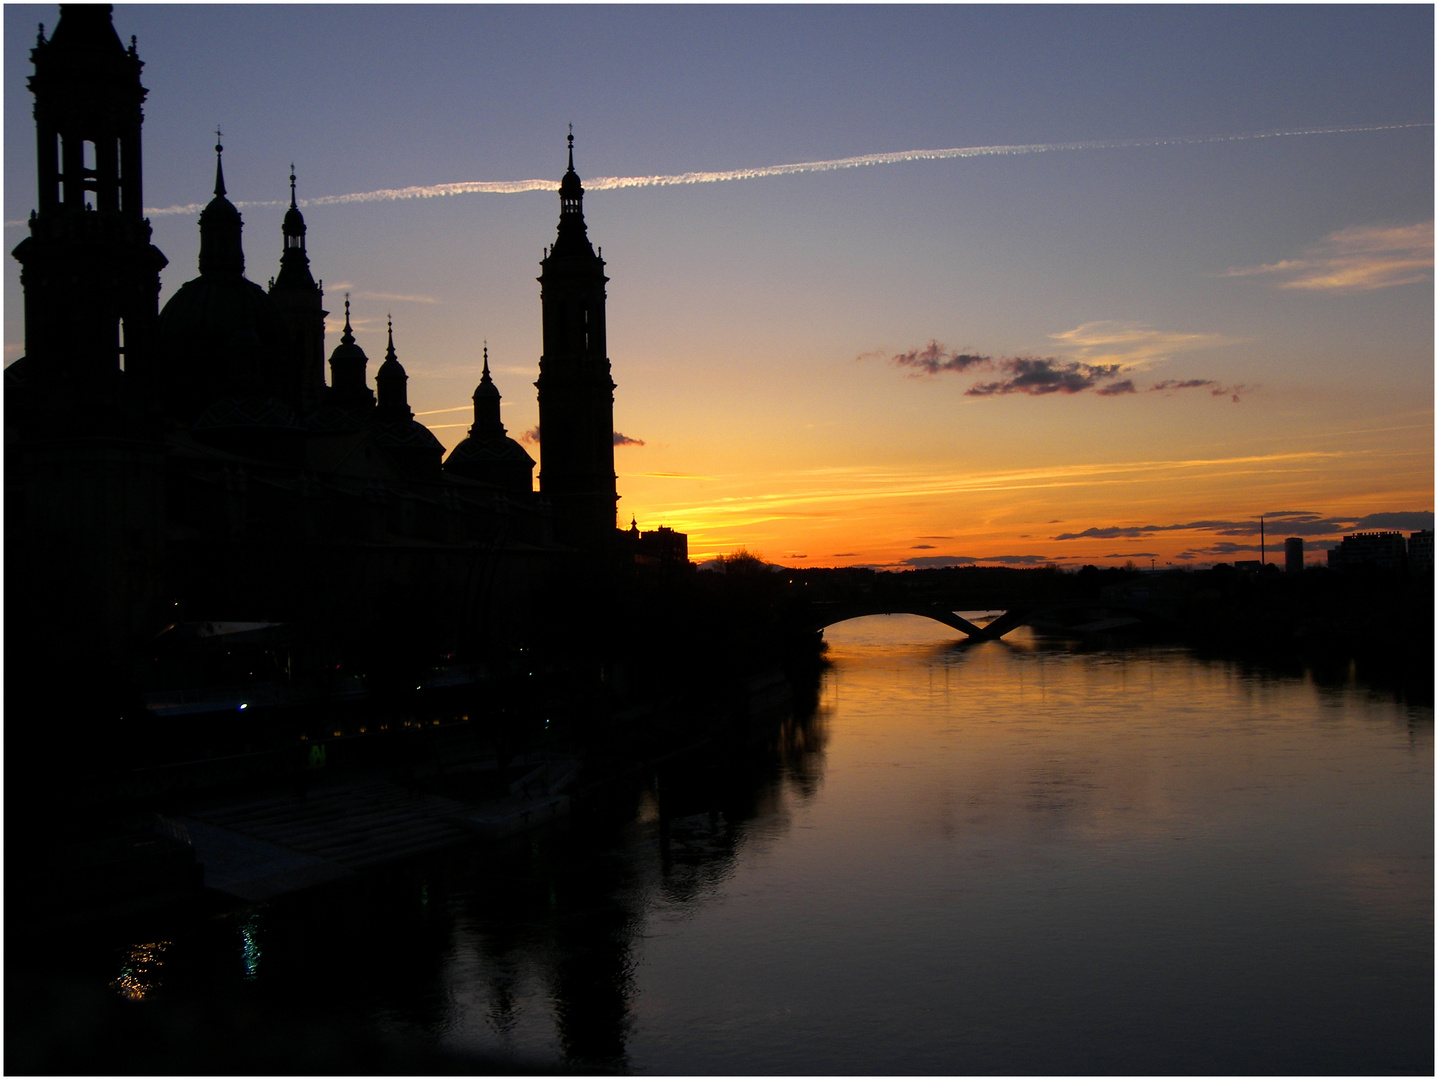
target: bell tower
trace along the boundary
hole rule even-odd
[[[290,177],[290,204],[282,222],[283,244],[280,273],[270,283],[268,293],[283,313],[295,340],[296,362],[285,370],[285,400],[302,415],[308,415],[319,409],[324,393],[324,329],[327,312],[323,308],[323,289],[312,276],[306,248],[306,223],[296,201],[294,167],[292,163]]]
[[[604,263],[590,243],[582,211],[583,187],[573,165],[573,131],[569,135],[569,166],[559,186],[561,210],[556,241],[543,258],[540,281],[543,319],[543,352],[537,384],[540,434],[540,489],[553,506],[554,539],[590,552],[606,551],[613,545],[618,497],[614,465],[613,406],[615,389],[606,348]]]
[[[151,243],[151,228],[142,211],[141,162],[142,105],[147,92],[140,82],[141,65],[133,37],[127,51],[111,23],[111,5],[67,4],[48,42],[42,27],[31,55],[35,70],[30,79],[37,136],[38,205],[30,217],[30,235],[13,251],[22,268],[25,308],[27,367],[37,390],[58,388],[70,403],[114,400],[122,381],[134,388],[150,379],[157,320],[159,273],[168,260]]]

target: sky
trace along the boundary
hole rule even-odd
[[[448,448],[466,435],[485,341],[511,436],[534,429],[540,348],[539,257],[554,238],[569,123],[590,236],[606,258],[621,523],[686,531],[693,559],[745,549],[784,566],[1199,565],[1258,557],[1260,515],[1273,561],[1287,536],[1304,536],[1312,562],[1345,531],[1432,528],[1434,501],[1434,16],[1432,6],[1117,7],[117,5],[113,22],[145,61],[144,196],[166,267],[160,303],[198,273],[198,209],[211,197],[216,126],[223,130],[225,183],[244,216],[247,276],[262,283],[277,272],[290,162],[296,167],[313,273],[324,282],[333,349],[347,291],[373,380],[390,315],[413,409]],[[57,6],[4,6],[5,242],[13,250],[36,198],[28,55],[39,23],[54,29]],[[19,265],[6,260],[4,362],[25,352]]]

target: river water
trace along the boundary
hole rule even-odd
[[[656,1073],[1431,1073],[1433,1066],[1433,709],[1192,656],[1180,647],[1078,650],[1017,631],[1010,640],[963,648],[937,623],[895,615],[829,628],[830,657],[814,715],[790,721],[761,745],[723,747],[660,767],[553,833],[503,850],[457,852],[247,910],[136,930],[90,957],[112,992],[149,1002],[206,995],[295,1017],[345,1015],[370,1030],[456,1054],[483,1053],[546,1065]]]

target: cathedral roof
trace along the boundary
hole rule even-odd
[[[194,423],[193,428],[196,432],[237,428],[262,428],[286,430],[296,430],[299,426],[293,411],[282,402],[272,397],[262,396],[225,396],[210,405]]]
[[[534,460],[521,444],[506,435],[492,435],[470,436],[461,441],[450,454],[444,463],[447,470],[461,465],[507,462],[527,463],[532,468]]]

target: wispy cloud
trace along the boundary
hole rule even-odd
[[[1361,292],[1431,280],[1434,261],[1434,222],[1430,221],[1398,226],[1356,226],[1329,234],[1298,257],[1260,266],[1229,268],[1221,276],[1229,277],[1263,276],[1272,279],[1280,288],[1345,292]]]
[[[615,447],[626,446],[645,446],[644,440],[627,436],[620,432],[614,430],[613,435],[613,444]]]
[[[588,191],[689,185],[759,179],[913,162],[1137,148],[1150,148],[1392,131],[1433,126],[1431,122],[1307,127],[1269,131],[1201,136],[1186,136],[921,149],[860,155],[851,157],[716,171],[700,171],[663,175],[594,177],[583,181]],[[421,185],[299,199],[300,207],[372,203],[478,194],[510,194],[557,191],[558,181],[549,178],[501,181],[468,181]],[[200,213],[203,202],[145,209],[149,217]],[[235,202],[240,209],[286,206],[284,200]],[[7,227],[25,225],[23,220],[5,221]]]
[[[897,565],[905,566],[916,569],[974,565],[980,563],[990,563],[1017,566],[1035,566],[1055,561],[1049,557],[1042,555],[1022,554],[1024,555],[1005,555],[978,557],[960,556],[927,556],[911,557],[900,561]]]
[[[1263,520],[1271,538],[1281,534],[1299,536],[1333,536],[1341,533],[1365,529],[1430,530],[1434,528],[1434,513],[1430,511],[1385,512],[1359,516],[1334,516],[1305,511],[1279,511],[1264,515]],[[1090,539],[1137,538],[1167,532],[1194,532],[1237,537],[1259,536],[1261,527],[1259,518],[1242,520],[1212,519],[1178,523],[1131,526],[1096,526],[1077,532],[1062,533],[1053,537],[1055,541]],[[1203,553],[1212,553],[1212,549],[1203,549]]]
[[[358,292],[353,295],[361,298],[400,303],[414,303],[432,305],[441,303],[437,298],[421,295],[398,294],[379,292]]]
[[[1205,379],[1170,380],[1161,381],[1149,387],[1150,391],[1169,393],[1189,389],[1207,389],[1212,396],[1229,396],[1234,403],[1240,402],[1242,394],[1255,388],[1247,384],[1224,385],[1215,380]]]
[[[539,444],[540,440],[540,427],[536,424],[534,427],[524,431],[518,437],[520,442],[535,445]]]
[[[1164,331],[1142,323],[1114,320],[1097,320],[1084,323],[1070,330],[1048,335],[1077,360],[1094,365],[1115,364],[1125,370],[1143,369],[1180,353],[1232,344],[1234,340],[1224,335],[1209,333]]]

